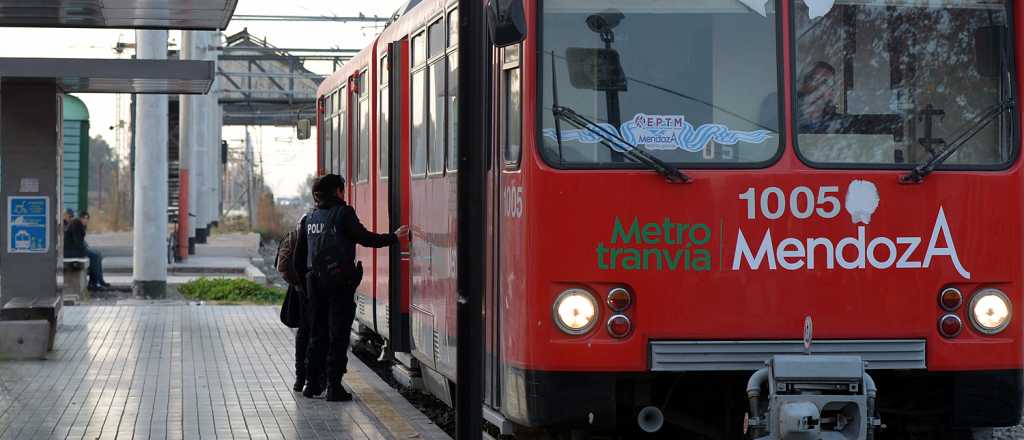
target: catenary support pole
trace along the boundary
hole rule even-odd
[[[167,261],[168,155],[168,99],[166,95],[138,95],[136,108],[138,125],[135,132],[137,149],[135,162],[133,256],[133,290],[136,296],[148,298],[161,298],[166,297]],[[167,30],[140,30],[136,32],[138,59],[167,59]]]
[[[461,70],[458,81],[459,99],[459,115],[465,115],[459,125],[458,222],[458,270],[457,337],[459,344],[457,356],[456,440],[482,439],[483,371],[483,309],[485,289],[485,210],[486,146],[489,141],[489,87],[491,51],[486,35],[484,2],[477,0],[460,0],[459,65]]]
[[[245,128],[245,149],[244,170],[246,177],[246,192],[247,204],[248,222],[250,230],[256,225],[256,209],[255,204],[256,200],[254,180],[253,176],[254,160],[252,141],[248,125]]]

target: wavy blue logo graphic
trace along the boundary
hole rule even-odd
[[[733,130],[722,124],[704,124],[695,128],[680,115],[648,115],[640,113],[629,121],[624,122],[617,131],[613,125],[606,123],[596,124],[595,130],[619,135],[630,144],[644,147],[650,150],[669,150],[678,149],[690,152],[699,152],[704,150],[710,142],[726,145],[734,145],[741,142],[755,144],[761,144],[772,138],[772,132],[767,130],[745,131]],[[605,139],[589,130],[579,129],[561,131],[563,141],[573,141],[586,144],[596,144]],[[544,129],[544,136],[557,141],[555,129]],[[613,148],[618,151],[627,151],[629,147],[612,142]]]

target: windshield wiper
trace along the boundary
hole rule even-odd
[[[556,72],[555,55],[554,50],[551,53],[552,90],[553,106],[552,110],[555,128],[555,133],[558,147],[559,161],[563,163],[563,141],[561,131],[561,119],[555,109],[560,107],[559,103],[558,84]]]
[[[606,146],[614,152],[621,152],[627,157],[638,163],[644,164],[657,171],[665,177],[670,183],[690,183],[692,179],[664,161],[636,146],[629,143],[617,133],[593,122],[570,108],[556,105],[552,109],[556,122],[562,119],[579,129],[585,130],[601,138],[599,143]],[[555,134],[560,137],[560,132]]]
[[[926,161],[918,165],[899,179],[903,183],[921,183],[926,177],[970,140],[984,129],[1003,112],[1014,108],[1016,102],[1011,99],[1004,101],[993,106],[980,115],[971,120],[954,138],[947,148],[933,151]]]

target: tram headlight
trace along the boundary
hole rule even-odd
[[[553,319],[561,331],[571,335],[581,335],[592,329],[598,318],[598,304],[594,296],[585,290],[574,288],[562,292],[555,301],[553,309]]]
[[[996,334],[1004,330],[1010,322],[1012,315],[1012,305],[1007,295],[996,289],[983,289],[974,295],[969,306],[969,316],[974,327],[979,331],[986,334]]]

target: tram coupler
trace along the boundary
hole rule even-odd
[[[865,371],[865,362],[858,356],[802,355],[778,355],[766,362],[767,366],[754,373],[748,382],[747,391],[750,407],[747,431],[751,439],[760,440],[872,440],[875,429],[881,426],[881,420],[874,416],[877,390],[873,380]],[[762,404],[762,388],[766,383],[769,394],[766,408]]]

